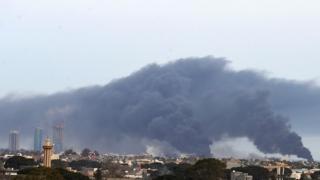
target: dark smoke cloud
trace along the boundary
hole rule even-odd
[[[60,93],[48,96],[41,96],[17,100],[9,97],[0,100],[0,136],[7,136],[8,130],[19,128],[26,137],[32,135],[32,127],[41,126],[49,130],[54,120],[65,121],[65,129],[67,146],[76,148],[91,147],[105,151],[122,152],[144,152],[146,144],[156,141],[162,144],[167,144],[179,152],[188,153],[195,153],[199,155],[209,155],[211,141],[217,141],[225,135],[232,137],[247,137],[252,140],[259,150],[266,153],[276,153],[289,154],[308,159],[312,159],[311,153],[303,145],[300,136],[291,130],[289,119],[275,112],[290,112],[290,109],[297,109],[308,104],[318,105],[320,95],[317,88],[310,83],[302,83],[276,79],[267,79],[262,74],[251,71],[235,71],[229,68],[225,60],[211,57],[183,59],[163,65],[152,64],[129,76],[112,82],[105,86],[90,87],[68,92]]]

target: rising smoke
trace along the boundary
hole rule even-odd
[[[18,128],[26,137],[32,136],[33,128],[39,126],[49,129],[52,122],[58,119],[64,121],[67,146],[75,148],[92,147],[100,150],[124,153],[134,152],[155,151],[152,147],[153,142],[169,147],[170,151],[185,153],[193,153],[206,156],[210,155],[210,146],[213,141],[218,141],[226,135],[230,137],[248,137],[263,153],[278,153],[292,155],[311,160],[312,156],[308,149],[303,146],[300,136],[291,130],[289,119],[274,111],[274,107],[282,108],[285,101],[292,101],[296,98],[303,99],[303,94],[308,94],[308,97],[319,94],[312,85],[276,79],[268,79],[259,73],[251,71],[236,71],[229,68],[227,60],[210,57],[182,59],[165,65],[152,64],[124,78],[116,80],[103,87],[99,86],[84,88],[68,92],[59,93],[52,95],[20,99],[7,97],[0,100],[0,136],[6,136],[9,130]],[[290,106],[286,106],[286,110],[290,111]],[[291,88],[301,91],[293,92]]]
[[[305,159],[299,158],[295,155],[284,155],[277,153],[267,154],[269,153],[263,153],[257,149],[257,148],[253,143],[253,142],[246,137],[239,137],[233,138],[225,137],[220,140],[216,142],[214,142],[211,146],[211,150],[214,155],[214,157],[219,158],[227,158],[248,159],[260,159],[262,160],[268,158],[278,158],[283,160],[292,161],[300,161]]]

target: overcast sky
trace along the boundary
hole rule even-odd
[[[213,55],[217,57],[224,57],[233,62],[232,66],[237,69],[252,68],[266,71],[269,76],[303,80],[319,79],[320,75],[320,32],[320,0],[270,0],[266,1],[250,0],[192,0],[44,0],[0,0],[0,96],[12,93],[48,93],[95,84],[104,84],[115,78],[123,77],[143,66],[153,62],[162,63],[182,57]]]

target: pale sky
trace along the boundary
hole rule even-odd
[[[113,79],[125,76],[145,65],[153,62],[162,63],[182,57],[212,55],[218,57],[224,57],[233,62],[232,66],[237,69],[251,68],[266,71],[269,76],[303,80],[317,80],[320,76],[320,22],[320,0],[270,0],[266,1],[252,0],[123,0],[0,0],[0,96],[12,93],[48,93],[96,84],[105,84]]]

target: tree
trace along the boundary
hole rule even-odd
[[[100,168],[101,166],[101,164],[100,163],[96,161],[86,160],[80,160],[78,161],[73,161],[69,163],[69,166],[76,170],[80,170],[83,168],[81,167],[94,168]]]
[[[100,168],[95,172],[94,176],[96,180],[101,180],[102,178],[102,173],[100,169]]]
[[[187,171],[188,176],[192,178],[190,179],[205,180],[219,180],[224,177],[224,172],[226,167],[225,163],[222,162],[216,159],[210,158],[211,159],[206,159],[200,160],[194,165],[190,168]]]
[[[24,157],[20,156],[14,156],[10,158],[9,158],[5,163],[4,167],[7,168],[19,169],[23,166],[34,166],[38,164],[32,159],[28,159]]]
[[[302,174],[300,179],[303,180],[310,180],[313,178],[309,175],[304,173]]]
[[[64,179],[67,180],[89,180],[89,177],[83,175],[79,173],[74,173],[61,168],[58,168],[54,170],[56,171],[60,174],[61,174]]]
[[[52,167],[53,168],[66,168],[68,165],[68,163],[64,161],[61,161],[60,159],[58,160],[53,160],[51,161]]]
[[[79,173],[73,173],[61,168],[55,168],[57,169],[51,168],[39,167],[41,168],[31,168],[22,170],[17,173],[20,175],[24,175],[25,177],[25,179],[36,179],[55,180],[89,180],[89,178]]]
[[[41,167],[39,168],[30,168],[21,170],[17,173],[20,175],[24,175],[26,178],[26,179],[36,177],[40,179],[53,180],[64,180],[63,176],[56,171],[52,171],[54,170],[50,168]]]
[[[187,170],[191,168],[193,166],[190,164],[184,163],[178,164],[172,163],[168,163],[170,164],[166,164],[166,165],[168,168],[176,178],[179,177],[183,179],[187,177],[187,173],[186,175]],[[172,176],[167,176],[169,177],[165,177],[168,178],[172,178]]]
[[[89,148],[86,148],[82,150],[81,155],[83,157],[88,157],[91,151]]]
[[[124,177],[125,173],[125,171],[124,167],[119,164],[113,163],[111,162],[113,161],[106,161],[102,163],[102,169],[105,169],[107,172],[106,177],[109,178],[120,178]]]
[[[152,163],[148,164],[145,164],[141,166],[141,167],[145,169],[150,169],[148,168],[153,169],[159,169],[163,167],[164,165],[160,163]]]
[[[216,159],[210,158],[211,159],[206,159],[200,160],[193,165],[188,164],[184,163],[182,164],[178,164],[172,163],[166,164],[166,166],[171,172],[172,173],[165,175],[154,178],[157,180],[189,180],[218,180],[222,179],[226,177],[226,164]]]
[[[153,179],[154,180],[183,180],[179,177],[174,175],[162,175],[164,176],[160,176]]]
[[[320,171],[317,171],[312,174],[311,175],[312,179],[319,180],[320,180]]]
[[[317,172],[314,172],[311,176],[313,180],[320,180],[320,171],[315,171]]]
[[[231,179],[231,172],[233,172],[229,169],[225,169],[224,174],[224,178],[222,179],[229,180]]]

